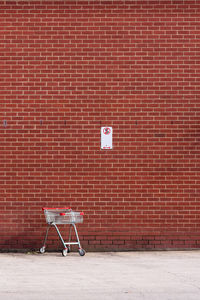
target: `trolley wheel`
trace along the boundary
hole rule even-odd
[[[68,253],[68,248],[67,248],[63,250],[62,253],[63,256],[66,257]]]
[[[81,248],[80,250],[79,248],[79,252],[80,256],[84,256],[86,252],[85,251],[85,250]]]
[[[45,247],[44,245],[41,249],[40,247],[40,253],[43,254],[45,253]]]

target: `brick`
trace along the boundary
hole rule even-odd
[[[199,166],[198,129],[199,115],[199,63],[197,54],[199,49],[199,39],[198,28],[200,4],[196,1],[147,0],[93,1],[0,1],[0,29],[1,33],[0,64],[1,69],[0,80],[0,133],[1,143],[0,148],[1,168],[0,173],[1,209],[6,217],[1,219],[1,249],[17,249],[40,247],[41,231],[45,229],[45,221],[41,207],[46,206],[70,206],[77,210],[85,211],[84,223],[79,225],[81,237],[86,248],[90,250],[118,250],[184,248],[199,248]],[[106,151],[100,150],[100,126],[113,126],[113,150]],[[49,241],[51,250],[60,246],[59,242],[53,229]]]

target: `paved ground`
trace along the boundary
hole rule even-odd
[[[80,257],[78,253],[70,253],[66,258],[59,253],[31,254],[12,254],[0,253],[0,299],[5,300],[59,300],[63,299],[84,300],[132,300],[136,299],[155,300],[196,300],[200,299],[200,250],[193,251],[133,252],[87,253],[84,257]]]

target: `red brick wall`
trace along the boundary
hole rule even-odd
[[[68,206],[85,212],[84,223],[79,226],[80,237],[86,250],[177,248],[195,248],[200,246],[200,164],[200,126],[199,122],[200,104],[200,3],[194,0],[106,1],[0,1],[0,161],[0,249],[36,249],[41,246],[46,226],[42,206]],[[100,126],[113,126],[113,150],[100,150]],[[53,230],[50,239],[50,249],[54,249],[60,244]]]

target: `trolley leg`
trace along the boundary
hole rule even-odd
[[[77,242],[79,246],[79,251],[78,249],[80,256],[84,256],[85,255],[85,251],[86,250],[82,249],[79,238],[78,233],[76,227],[76,225],[74,224],[72,224],[74,228],[76,234]]]
[[[72,226],[73,225],[76,236],[79,247],[80,250],[81,248],[80,242],[78,234],[76,227],[76,226],[73,222]]]
[[[44,241],[42,248],[40,248],[40,253],[44,253],[45,252],[46,244],[47,239],[49,230],[51,226],[52,225],[48,225],[46,232],[45,238]]]
[[[49,230],[51,226],[52,225],[49,225],[46,231],[46,233],[44,241],[44,245],[46,245],[46,243],[48,235]]]
[[[57,232],[62,243],[64,247],[64,249],[66,249],[66,245],[63,239],[57,226],[55,225],[57,224],[52,224],[56,229]]]
[[[70,252],[70,246],[72,231],[72,224],[70,224],[69,229],[69,235],[68,244],[69,242],[68,248],[68,252]]]

